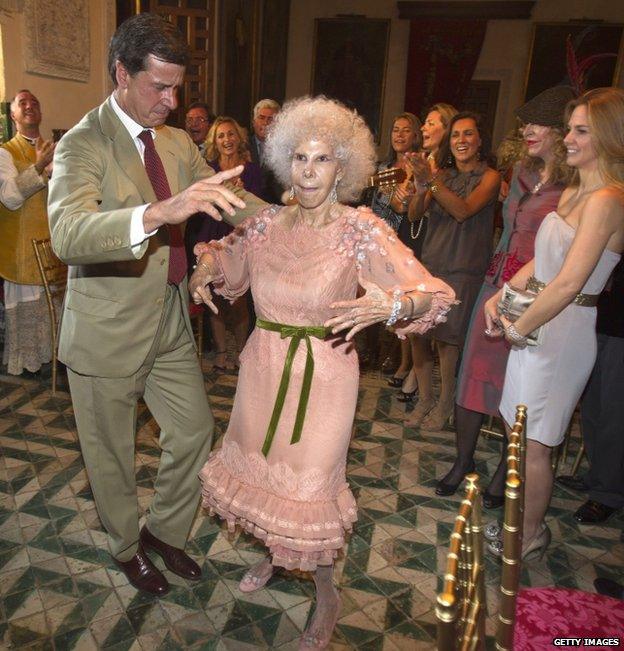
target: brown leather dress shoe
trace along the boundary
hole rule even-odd
[[[201,569],[197,563],[186,554],[183,550],[172,546],[162,541],[149,532],[145,525],[140,532],[140,539],[141,543],[146,550],[151,550],[160,556],[169,570],[187,580],[196,581],[201,579]]]
[[[614,513],[619,509],[617,509],[593,500],[589,500],[579,507],[573,516],[577,522],[585,524],[595,524],[604,522]]]
[[[140,544],[137,552],[130,560],[124,562],[117,559],[113,559],[119,568],[123,571],[131,585],[137,589],[143,591],[159,596],[166,594],[169,590],[169,584],[164,576],[152,562],[147,555]]]

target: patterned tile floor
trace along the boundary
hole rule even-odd
[[[166,572],[174,588],[161,600],[136,592],[111,562],[82,463],[69,396],[62,391],[52,398],[48,381],[0,379],[0,649],[217,649],[221,650],[294,649],[312,606],[313,585],[309,576],[278,573],[264,590],[243,596],[236,587],[246,567],[261,557],[262,548],[246,535],[228,536],[216,521],[198,513],[187,550],[203,565],[204,579],[194,586]],[[379,376],[367,375],[362,379],[354,438],[349,453],[348,476],[359,503],[359,521],[336,571],[344,603],[331,648],[392,651],[433,648],[435,635],[434,600],[459,498],[441,499],[432,494],[435,478],[442,475],[453,458],[453,432],[425,433],[402,427],[405,409]],[[591,590],[596,575],[624,578],[624,544],[619,541],[624,521],[621,513],[600,527],[577,526],[571,516],[582,498],[557,486],[548,518],[554,541],[543,559],[526,562],[522,574],[523,585],[554,585]],[[149,505],[159,455],[155,424],[144,407],[140,413],[136,473],[141,507]],[[216,375],[207,370],[206,385],[217,420],[218,434],[224,431],[235,387],[236,375]],[[493,633],[497,602],[498,564],[488,557],[486,572],[488,587],[488,634]],[[477,471],[484,477],[492,472],[498,456],[498,442],[480,440],[477,456]]]

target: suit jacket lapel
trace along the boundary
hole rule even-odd
[[[157,201],[155,194],[136,146],[128,132],[109,105],[108,100],[100,108],[100,121],[103,133],[113,141],[113,150],[114,156],[120,168],[130,180],[146,203],[152,203]]]

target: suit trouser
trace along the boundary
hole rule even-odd
[[[598,333],[598,352],[596,362],[581,403],[581,419],[583,435],[590,467],[586,480],[589,487],[589,498],[613,508],[624,508],[624,338],[612,337]]]
[[[80,442],[87,472],[100,518],[109,535],[110,552],[121,561],[128,561],[138,551],[139,515],[135,471],[135,449],[137,402],[141,395],[161,429],[159,443],[162,451],[154,488],[155,492],[146,521],[147,527],[156,537],[177,548],[184,548],[199,501],[200,487],[197,475],[206,459],[211,446],[214,421],[209,407],[202,376],[194,346],[184,322],[182,300],[177,288],[168,285],[160,323],[149,354],[137,372],[128,377],[98,377],[81,375],[68,368],[68,376]]]

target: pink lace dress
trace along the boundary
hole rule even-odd
[[[345,534],[357,519],[355,501],[346,481],[346,458],[356,405],[359,378],[358,361],[354,347],[341,336],[311,339],[314,369],[305,419],[299,443],[291,444],[307,356],[305,341],[301,342],[294,358],[290,383],[272,444],[266,457],[261,454],[291,339],[274,332],[256,327],[241,354],[241,367],[231,416],[222,447],[212,453],[200,474],[204,507],[224,518],[232,530],[237,524],[264,542],[271,552],[273,564],[290,569],[314,570],[318,564],[329,565],[343,546]],[[333,301],[355,299],[359,281],[370,280],[389,290],[413,291],[417,289],[434,294],[430,311],[416,321],[399,323],[398,334],[426,331],[442,320],[454,300],[454,293],[445,283],[431,276],[397,238],[395,233],[368,209],[345,208],[340,217],[320,230],[298,222],[292,229],[282,225],[277,217],[280,208],[270,206],[238,226],[232,234],[211,245],[222,275],[215,283],[215,291],[232,301],[251,287],[258,319],[297,326],[320,326],[335,313],[328,307]]]

